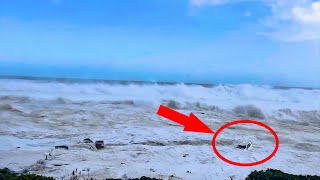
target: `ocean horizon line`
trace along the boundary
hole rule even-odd
[[[146,85],[155,85],[153,84],[162,85],[171,85],[184,84],[189,86],[194,85],[196,85],[208,88],[214,87],[220,85],[230,86],[235,85],[239,85],[248,84],[258,86],[269,86],[273,88],[274,89],[303,89],[307,90],[320,89],[320,88],[309,87],[289,86],[270,85],[266,84],[260,85],[262,84],[242,83],[205,83],[189,82],[167,81],[161,81],[139,80],[127,80],[113,79],[91,78],[84,78],[54,77],[32,76],[24,76],[4,75],[0,75],[0,79],[22,80],[44,81],[49,82],[73,83],[95,83],[116,84],[127,85],[131,84]]]

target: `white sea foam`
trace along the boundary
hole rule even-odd
[[[272,168],[295,174],[319,174],[320,168],[317,164],[320,160],[320,143],[319,139],[320,117],[320,90],[316,89],[311,90],[294,88],[288,89],[279,89],[268,86],[240,85],[221,85],[209,87],[182,84],[168,85],[136,83],[122,84],[97,82],[93,83],[28,80],[12,80],[0,79],[0,141],[5,143],[0,144],[0,167],[7,167],[17,170],[27,170],[33,173],[51,176],[59,178],[70,175],[76,169],[80,170],[90,168],[90,174],[97,179],[148,176],[157,177],[174,175],[186,179],[243,179],[253,170]],[[265,123],[276,131],[280,140],[280,147],[278,153],[270,161],[259,166],[246,168],[229,165],[221,160],[213,153],[211,145],[212,135],[182,132],[184,127],[156,115],[157,108],[161,103],[171,107],[184,114],[194,113],[214,131],[228,122],[242,118],[251,118]],[[252,162],[265,158],[272,150],[275,144],[271,135],[255,126],[238,125],[222,132],[218,137],[217,145],[222,154],[233,161]],[[81,143],[84,138],[90,138],[94,140],[104,140],[108,148],[93,152]],[[252,142],[254,148],[249,151],[244,151],[234,148],[238,142]],[[57,145],[69,145],[69,150],[53,150],[53,154],[46,161],[44,155]]]
[[[320,100],[320,89],[303,89],[295,88],[285,89],[275,88],[268,86],[257,86],[248,84],[238,85],[220,85],[209,87],[205,87],[198,85],[190,85],[180,84],[170,85],[148,84],[129,84],[91,83],[79,83],[47,82],[32,80],[14,80],[0,79],[0,96],[9,96],[29,98],[33,100],[56,100],[62,103],[86,101],[98,102],[131,103],[137,105],[146,105],[156,107],[164,101],[171,100],[185,106],[189,103],[196,103],[204,105],[215,106],[225,109],[231,109],[239,105],[254,105],[266,112],[280,109],[303,110],[320,110],[320,105],[317,101]]]

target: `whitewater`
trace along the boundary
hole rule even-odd
[[[13,170],[22,172],[26,171],[37,174],[67,179],[71,177],[74,171],[81,172],[80,176],[100,179],[111,178],[132,178],[147,176],[166,179],[171,176],[175,179],[211,179],[215,180],[234,179],[244,179],[252,170],[263,170],[269,168],[278,169],[288,173],[299,174],[320,175],[320,103],[320,89],[287,88],[246,84],[234,85],[206,85],[189,84],[128,82],[72,81],[41,79],[0,79],[0,168],[7,167]],[[187,115],[192,112],[214,131],[226,123],[241,119],[251,119],[265,123],[277,132],[280,142],[279,150],[271,160],[258,166],[248,167],[240,167],[228,164],[217,157],[214,153],[211,145],[212,135],[199,133],[183,132],[183,127],[155,114],[160,104],[167,106]],[[235,125],[222,132],[217,138],[217,147],[220,153],[231,160],[245,163],[258,161],[265,158],[273,151],[275,144],[274,138],[267,130],[255,125]],[[97,150],[91,149],[82,141],[86,138],[104,141],[106,145],[105,149]],[[239,143],[245,143],[249,141],[253,143],[253,148],[249,150],[242,150],[235,148]],[[69,150],[53,148],[58,145],[69,145]],[[53,155],[45,159],[45,154],[49,152]]]

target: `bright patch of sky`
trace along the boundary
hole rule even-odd
[[[172,1],[156,0],[136,0],[98,1],[74,0],[12,1],[6,0],[1,2],[0,9],[0,75],[67,77],[140,80],[204,82],[209,83],[249,83],[294,86],[305,86],[320,87],[320,1],[304,0],[176,0]]]

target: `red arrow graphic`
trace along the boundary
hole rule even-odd
[[[184,126],[184,131],[192,132],[207,133],[214,134],[214,132],[191,112],[190,116],[187,116],[169,108],[162,105],[160,105],[160,106],[157,113],[158,115],[168,119]]]

